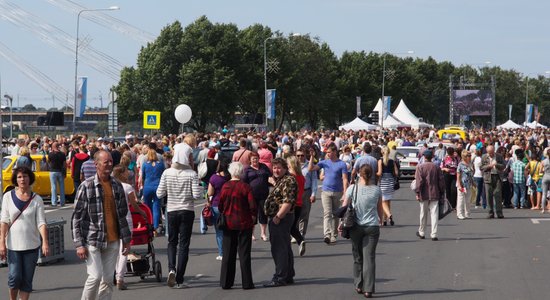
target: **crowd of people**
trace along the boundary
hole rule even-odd
[[[420,160],[416,171],[414,192],[420,204],[420,226],[416,236],[424,240],[428,215],[431,215],[431,239],[437,240],[437,205],[444,196],[456,210],[456,217],[461,220],[470,219],[471,207],[487,209],[488,218],[504,218],[503,208],[529,208],[543,212],[549,209],[547,200],[550,181],[550,131],[542,129],[498,130],[473,129],[467,132],[468,139],[440,140],[434,129],[377,131],[229,132],[226,128],[221,132],[157,135],[139,137],[128,134],[122,142],[106,138],[90,138],[86,135],[53,139],[46,137],[16,140],[8,151],[18,156],[14,182],[24,194],[4,194],[1,223],[0,256],[6,256],[6,252],[22,250],[13,246],[12,234],[6,240],[6,226],[14,223],[8,203],[19,205],[29,198],[33,180],[31,155],[42,155],[40,170],[49,170],[52,184],[52,206],[65,205],[63,180],[69,171],[75,186],[75,206],[72,220],[73,238],[79,258],[86,260],[88,276],[82,298],[113,293],[112,275],[116,270],[116,287],[122,290],[127,288],[123,278],[125,261],[122,257],[129,252],[132,227],[128,204],[140,213],[137,202],[144,202],[151,209],[154,235],[168,233],[168,286],[185,289],[184,277],[189,255],[196,202],[205,202],[213,217],[208,221],[201,215],[200,233],[206,233],[209,224],[214,224],[217,255],[213,259],[221,261],[220,286],[225,289],[234,286],[236,255],[239,254],[243,289],[255,288],[250,265],[252,241],[270,242],[275,271],[266,288],[294,284],[294,255],[292,243],[296,243],[298,256],[306,255],[307,229],[312,205],[320,198],[323,211],[323,242],[333,246],[342,235],[335,209],[350,203],[356,208],[356,226],[351,233],[355,290],[369,298],[374,292],[375,253],[381,226],[392,226],[399,221],[392,213],[391,202],[395,190],[399,189],[399,146],[418,146]],[[20,290],[21,295],[32,291],[32,273],[20,271],[21,265],[15,258],[9,264],[17,264],[14,275],[10,272],[10,290]],[[35,237],[43,231],[44,223],[33,224]],[[43,201],[36,195],[37,211],[44,211]],[[323,183],[318,191],[319,179]]]

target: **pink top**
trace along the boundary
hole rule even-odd
[[[272,162],[273,156],[271,152],[271,151],[266,148],[260,148],[258,151],[259,158],[259,162],[265,164],[271,171],[272,167],[271,162]]]

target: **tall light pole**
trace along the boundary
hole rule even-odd
[[[382,94],[381,98],[382,104],[382,112],[380,112],[381,117],[380,120],[380,127],[383,128],[384,114],[385,109],[384,106],[385,85],[386,67],[386,55],[388,54],[395,55],[414,54],[414,50],[409,50],[409,51],[401,53],[389,53],[385,52],[383,55],[383,69],[382,88]]]
[[[14,138],[13,137],[13,114],[12,109],[13,97],[9,95],[5,94],[4,96],[9,103],[10,109],[10,139]]]
[[[79,11],[77,15],[76,34],[75,58],[75,68],[74,85],[75,87],[74,92],[73,115],[73,134],[75,133],[76,127],[76,112],[78,93],[78,64],[79,42],[79,27],[80,17],[83,12],[100,11],[104,11],[117,10],[121,9],[117,6],[112,6],[108,8],[88,9],[83,9]]]
[[[267,90],[267,41],[271,39],[281,38],[283,38],[279,36],[273,37],[271,36],[264,39],[263,47],[264,53],[264,101],[266,100]],[[266,113],[265,115],[266,129],[268,124],[267,113],[267,104],[266,106]],[[290,36],[293,37],[298,37],[302,35],[299,33],[294,33]]]

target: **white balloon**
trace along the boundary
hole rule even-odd
[[[192,117],[192,113],[191,109],[188,105],[182,104],[181,103],[175,110],[175,116],[176,120],[182,124],[184,124],[188,122],[191,118]]]

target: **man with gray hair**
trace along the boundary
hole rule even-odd
[[[493,144],[486,147],[486,153],[482,157],[480,169],[483,173],[484,189],[486,193],[486,198],[489,205],[489,214],[487,218],[493,219],[495,212],[499,219],[504,218],[502,208],[502,181],[504,177],[503,171],[506,166],[504,159],[500,154],[496,153]]]
[[[431,237],[433,241],[438,241],[437,232],[438,228],[439,200],[443,198],[445,193],[445,186],[443,174],[439,167],[432,162],[433,156],[433,152],[430,150],[425,150],[423,154],[425,162],[417,166],[415,173],[416,187],[415,186],[416,199],[420,205],[420,225],[416,235],[421,239],[425,239],[425,227],[427,224],[427,217],[429,212],[431,222]]]

